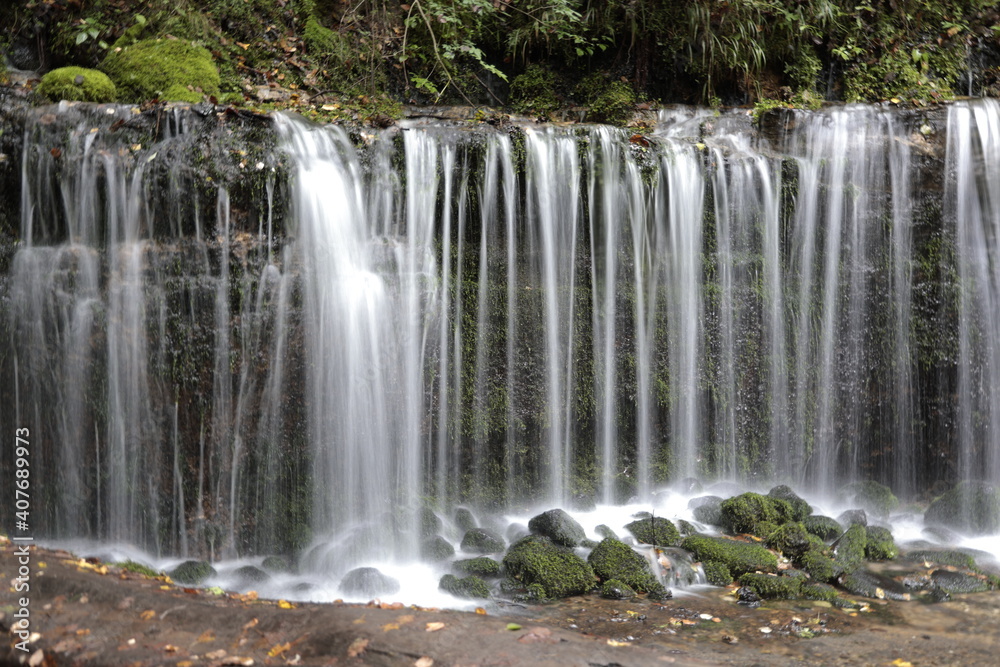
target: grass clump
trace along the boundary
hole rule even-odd
[[[123,571],[144,575],[150,577],[155,577],[160,576],[161,573],[143,564],[131,560],[127,560],[116,565]]]

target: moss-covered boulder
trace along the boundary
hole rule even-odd
[[[903,601],[910,600],[912,596],[911,591],[901,583],[888,577],[867,570],[863,568],[858,568],[840,575],[838,581],[842,588],[853,594],[871,598]]]
[[[1000,531],[1000,492],[993,486],[980,482],[961,482],[955,487],[933,501],[927,510],[924,517],[928,524],[940,525],[972,534],[994,534]]]
[[[455,509],[454,518],[454,524],[462,531],[468,531],[479,526],[473,514],[468,508],[460,507]]]
[[[796,577],[777,576],[768,574],[747,573],[740,577],[739,582],[741,586],[750,588],[763,599],[794,599],[799,597],[803,579]]]
[[[421,507],[418,511],[418,524],[421,537],[427,537],[439,534],[443,527],[442,521],[432,509],[425,507]]]
[[[454,562],[452,566],[455,571],[468,575],[475,575],[481,577],[496,577],[500,576],[501,570],[501,565],[498,561],[485,557],[479,557],[475,558],[459,560]]]
[[[931,573],[931,580],[937,588],[951,594],[958,594],[984,592],[991,589],[990,583],[985,576],[939,569]]]
[[[603,539],[608,538],[618,539],[617,534],[611,528],[604,524],[600,524],[595,528],[595,532]]]
[[[865,555],[868,560],[890,560],[896,558],[899,554],[899,550],[890,531],[884,527],[878,526],[868,526],[866,529],[866,538]]]
[[[107,75],[97,70],[78,67],[63,67],[51,71],[43,76],[39,85],[36,90],[38,94],[53,101],[65,100],[103,103],[114,101],[117,97],[117,91],[115,85]]]
[[[724,564],[729,570],[732,576],[737,577],[749,572],[777,572],[777,559],[775,555],[762,546],[736,540],[699,535],[695,535],[684,539],[680,547],[690,552],[701,562],[713,561]]]
[[[811,549],[800,556],[796,561],[797,565],[807,572],[811,578],[816,582],[825,583],[831,581],[839,574],[843,571],[843,568],[837,565],[834,560],[820,551],[815,549]]]
[[[733,533],[747,533],[759,536],[766,536],[771,530],[761,530],[761,524],[771,524],[776,527],[791,519],[794,514],[792,507],[787,501],[751,492],[747,492],[723,501],[720,506],[722,525]]]
[[[182,563],[169,573],[170,578],[179,583],[198,585],[217,574],[216,570],[206,561],[189,560]]]
[[[482,554],[503,553],[505,546],[503,538],[491,531],[481,528],[473,528],[466,532],[461,543],[461,549],[465,551]]]
[[[396,593],[401,589],[398,580],[385,574],[373,567],[361,567],[349,571],[342,579],[339,586],[340,590],[347,597],[372,598],[384,595],[391,595]]]
[[[543,588],[546,598],[559,598],[587,592],[595,586],[597,579],[591,567],[588,563],[568,549],[555,544],[548,538],[537,535],[531,535],[520,540],[510,547],[503,560],[503,566],[506,573],[526,586],[537,584]]]
[[[826,542],[831,542],[841,535],[844,531],[843,526],[837,521],[830,517],[819,515],[811,515],[801,521],[806,530]]]
[[[651,517],[637,520],[624,526],[639,542],[659,546],[676,546],[680,544],[681,540],[680,532],[670,520],[660,517],[649,516]]]
[[[611,579],[603,583],[600,588],[600,596],[607,599],[620,600],[629,599],[636,596],[636,591],[623,582],[616,579]]]
[[[490,588],[483,580],[474,575],[463,578],[458,578],[450,574],[446,574],[439,580],[439,589],[460,598],[471,599],[488,599],[490,596]]]
[[[842,512],[838,517],[837,520],[842,526],[850,526],[854,525],[867,526],[868,524],[867,513],[862,509],[853,509]]]
[[[776,550],[788,557],[795,558],[811,548],[812,544],[810,539],[811,535],[800,522],[789,522],[779,527],[768,535],[765,541],[766,545],[772,549]]]
[[[251,565],[246,565],[235,570],[233,574],[238,588],[243,588],[260,585],[266,583],[271,580],[271,575],[259,568]]]
[[[767,495],[770,497],[786,501],[790,505],[792,512],[790,519],[794,521],[800,521],[811,515],[812,511],[812,507],[804,500],[800,497],[787,485],[779,485],[771,489]]]
[[[534,517],[529,522],[529,530],[533,533],[547,537],[557,544],[568,547],[578,546],[587,539],[583,527],[567,513],[561,509],[552,509]]]
[[[650,570],[648,561],[630,547],[617,539],[606,538],[595,547],[587,559],[597,577],[602,581],[607,581],[613,579],[619,580],[638,592],[648,592],[653,589],[658,582]]]
[[[849,572],[860,566],[864,560],[867,541],[867,528],[859,524],[854,524],[833,544],[835,560],[845,571]]]
[[[265,558],[262,563],[262,568],[268,572],[277,573],[284,573],[291,572],[292,568],[288,560],[282,556],[273,555]]]
[[[834,602],[840,595],[834,587],[824,583],[809,582],[802,585],[799,595],[802,599],[831,602]]]
[[[439,562],[450,558],[455,555],[455,549],[448,541],[439,536],[430,536],[422,540],[420,544],[420,552],[423,559],[432,562]]]
[[[850,483],[843,488],[841,496],[846,503],[863,509],[870,514],[877,517],[885,518],[899,507],[899,501],[888,486],[871,480]]]
[[[711,495],[694,498],[690,500],[688,506],[692,509],[694,518],[698,522],[711,525],[720,525],[722,517],[721,506],[723,499],[718,496]]]
[[[201,102],[205,95],[218,97],[220,81],[219,73],[208,50],[184,40],[174,39],[156,39],[141,41],[112,52],[105,58],[100,67],[117,86],[119,96],[122,100],[137,102],[158,98],[165,101]]]
[[[728,568],[725,564],[715,561],[706,561],[702,563],[707,583],[717,586],[727,586],[733,582],[733,577]]]
[[[905,552],[899,559],[910,562],[952,566],[970,568],[977,566],[974,557],[969,554],[959,550],[937,549],[916,549]]]
[[[675,523],[680,534],[683,537],[696,534],[700,532],[696,526],[690,522],[679,518]]]

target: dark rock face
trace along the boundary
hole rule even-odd
[[[480,528],[474,528],[467,531],[461,543],[461,549],[465,551],[482,554],[503,553],[505,546],[504,540],[498,535],[488,530]]]
[[[266,571],[251,565],[239,567],[234,573],[239,588],[245,588],[251,586],[259,585],[269,581],[272,577]]]
[[[355,597],[366,597],[370,598],[397,593],[400,589],[399,581],[384,574],[376,568],[368,567],[362,567],[349,571],[340,582],[340,589],[344,595]]]
[[[455,555],[455,549],[448,541],[439,536],[434,536],[426,538],[421,542],[420,549],[421,556],[426,560],[432,562],[436,562],[448,559]]]
[[[972,534],[991,534],[1000,531],[1000,492],[993,486],[979,482],[962,482],[935,500],[925,513],[925,521]]]
[[[863,568],[859,568],[839,576],[839,583],[844,589],[853,594],[876,599],[886,599],[902,601],[910,600],[912,596],[911,591],[904,585],[894,580],[879,574],[874,573]]]
[[[217,574],[216,570],[207,561],[200,561],[191,560],[186,561],[170,572],[170,577],[177,582],[182,583],[197,585],[202,583],[209,578]]]
[[[574,547],[580,545],[586,538],[585,531],[580,524],[562,509],[553,509],[536,516],[529,521],[530,532],[550,538],[554,543],[568,547]]]

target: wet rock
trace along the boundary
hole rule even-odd
[[[558,598],[586,592],[593,588],[597,579],[590,565],[567,548],[557,545],[544,536],[532,535],[520,540],[510,547],[503,560],[503,566],[508,575],[519,580],[524,585],[539,584],[545,593],[545,597]]]
[[[867,530],[865,526],[858,524],[853,524],[848,529],[833,545],[833,549],[835,560],[847,573],[861,565],[865,557],[865,550],[867,543]]]
[[[464,532],[479,526],[474,516],[470,510],[464,507],[460,507],[455,509],[454,518],[454,523],[460,530]]]
[[[791,519],[796,521],[800,521],[809,516],[812,512],[812,507],[804,500],[800,497],[787,485],[780,485],[771,489],[768,493],[769,497],[785,500],[791,507],[793,513]]]
[[[696,535],[684,539],[680,547],[692,553],[700,562],[713,561],[726,565],[732,576],[737,577],[749,572],[761,571],[766,572],[777,572],[777,559],[775,555],[762,546],[745,542],[725,538]]]
[[[530,534],[530,532],[525,524],[517,523],[512,523],[505,529],[505,536],[508,542],[509,543],[513,543]]]
[[[651,571],[647,560],[627,545],[620,541],[612,538],[606,538],[593,549],[587,560],[594,572],[601,581],[618,580],[638,592],[648,592],[654,588],[658,581]]]
[[[720,506],[721,512],[721,525],[727,528],[731,533],[747,533],[759,536],[767,534],[777,526],[791,519],[794,514],[792,507],[787,501],[754,493],[748,492],[723,501]],[[763,526],[768,525],[769,529]]]
[[[811,546],[810,534],[800,522],[789,522],[779,527],[768,536],[765,541],[767,546],[780,552],[787,557],[795,558],[806,552]]]
[[[917,549],[915,550],[909,550],[900,556],[900,560],[917,563],[927,563],[931,564],[970,568],[976,565],[974,558],[970,555],[959,550],[939,549]]]
[[[600,593],[601,597],[608,599],[620,600],[629,599],[636,596],[636,591],[623,582],[616,579],[611,579],[603,583],[600,589]]]
[[[273,573],[287,573],[292,571],[291,565],[286,558],[279,556],[267,556],[262,563],[262,568],[266,571]]]
[[[501,566],[499,562],[490,558],[484,557],[477,557],[477,558],[458,560],[452,564],[453,569],[463,574],[470,575],[475,575],[481,577],[499,577],[501,570]]]
[[[958,594],[984,592],[990,589],[989,583],[982,577],[969,574],[941,569],[931,572],[931,579],[936,588],[951,594]]]
[[[446,574],[439,580],[439,589],[460,598],[471,599],[487,599],[491,596],[489,587],[483,580],[478,577],[473,575],[460,579],[450,574]]]
[[[421,507],[418,511],[418,523],[421,537],[427,537],[439,534],[443,527],[442,521],[432,509],[425,507]]]
[[[584,529],[578,522],[562,509],[552,509],[534,517],[529,521],[528,528],[533,533],[547,537],[557,544],[568,547],[574,547],[579,545],[587,538]]]
[[[767,574],[747,573],[740,577],[739,582],[742,587],[752,589],[761,599],[794,599],[798,597],[802,586],[803,579],[796,577],[775,576]]]
[[[604,524],[600,524],[595,528],[595,532],[603,539],[607,538],[618,539],[617,535],[611,528]]]
[[[182,563],[169,573],[170,578],[179,583],[198,585],[217,574],[216,570],[206,561],[189,560]]]
[[[841,524],[848,527],[855,525],[867,526],[868,522],[867,515],[865,511],[861,509],[852,509],[844,512],[838,516],[837,521]]]
[[[827,556],[817,549],[811,549],[803,554],[797,561],[798,565],[807,572],[812,579],[817,582],[823,583],[831,581],[843,571],[842,567],[838,566],[834,560]]]
[[[733,578],[728,568],[725,564],[715,561],[707,561],[702,564],[707,583],[717,586],[727,586],[733,582]]]
[[[641,543],[663,546],[677,546],[681,540],[681,536],[675,525],[666,518],[651,516],[649,518],[639,519],[628,524],[624,527]]]
[[[1000,492],[997,488],[982,482],[964,481],[932,502],[924,516],[926,523],[946,526],[953,529],[977,535],[1000,533]]]
[[[865,569],[859,568],[840,576],[838,582],[844,589],[853,594],[871,598],[904,601],[912,599],[912,594],[904,585],[897,581]]]
[[[721,504],[723,501],[722,497],[709,495],[691,499],[688,505],[693,511],[694,518],[701,523],[712,525],[720,525],[721,521]]]
[[[362,567],[351,570],[344,576],[339,585],[340,591],[346,596],[352,597],[371,598],[398,593],[400,589],[399,581],[384,574],[374,567]]]
[[[438,562],[455,556],[455,548],[446,540],[439,536],[432,536],[423,540],[420,545],[420,552],[423,559],[432,562]]]
[[[844,531],[843,526],[837,521],[830,517],[819,515],[815,515],[804,518],[802,523],[806,530],[812,534],[827,542],[831,542],[841,535]]]
[[[834,587],[824,583],[804,582],[800,590],[800,596],[802,599],[832,602],[840,596]]]
[[[268,573],[261,569],[251,565],[239,567],[234,573],[237,588],[246,588],[262,584],[270,581],[271,577]]]
[[[676,525],[681,536],[685,537],[691,535],[696,534],[699,532],[695,525],[683,519],[676,520]]]
[[[758,607],[762,602],[762,598],[752,587],[744,586],[737,589],[738,603],[753,608]]]
[[[873,516],[885,519],[899,506],[899,501],[888,486],[870,480],[850,483],[844,487],[840,495],[844,503],[861,508]]]
[[[865,555],[868,560],[890,560],[896,558],[899,554],[899,550],[890,531],[884,527],[878,526],[868,526],[866,529],[866,536]]]
[[[664,547],[657,549],[657,560],[662,570],[660,577],[673,585],[685,587],[697,584],[700,580],[700,573],[691,553],[679,547]]]
[[[468,552],[484,554],[498,553],[502,553],[506,546],[503,539],[498,535],[488,530],[481,528],[474,528],[467,531],[461,543],[461,549]]]

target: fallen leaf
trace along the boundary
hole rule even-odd
[[[243,50],[247,50],[248,49],[250,45],[247,43],[243,43],[237,42],[235,43],[243,49]]]
[[[434,663],[433,659],[427,656],[423,656],[414,662],[414,667],[432,667]]]
[[[268,657],[275,657],[291,649],[291,644],[286,642],[287,643],[276,645],[268,651]]]
[[[772,632],[772,628],[765,626],[759,628],[759,631],[765,634],[769,634]]]
[[[630,642],[624,642],[618,641],[611,639],[607,639],[607,645],[615,647],[630,646]]]
[[[508,623],[506,627],[507,631],[516,631],[521,629],[523,627],[518,624],[514,623]]]
[[[171,586],[167,585],[161,585],[160,588],[160,590],[170,590],[171,588]]]
[[[445,624],[442,622],[428,622],[426,625],[426,632],[433,632],[438,631],[444,628]]]
[[[279,600],[278,603],[279,608],[284,609],[291,609],[295,606],[293,604],[285,600]]]
[[[143,611],[140,615],[140,618],[144,620],[149,620],[156,616],[156,612],[152,609]]]
[[[382,626],[382,631],[387,632],[393,630],[398,630],[400,626],[396,623],[387,623]]]
[[[177,667],[193,667],[193,662],[188,660],[184,660],[177,663]]]
[[[86,636],[90,634],[92,630],[88,629],[80,629],[76,631],[76,635],[79,636]]]
[[[904,660],[900,658],[896,658],[891,664],[895,667],[912,667],[912,663],[908,661]]]
[[[42,649],[37,649],[31,656],[28,661],[28,665],[31,667],[37,667],[42,664],[45,658],[44,653]]]
[[[205,657],[211,660],[217,660],[222,658],[226,656],[228,652],[224,649],[219,649],[205,654]]]
[[[242,628],[244,631],[251,628],[256,626],[259,622],[258,618],[253,618],[253,619],[242,626]]]
[[[196,643],[206,643],[214,641],[217,638],[214,632],[210,630],[206,630],[206,631],[202,633],[196,641]]]
[[[164,646],[164,651],[168,652],[169,653],[173,653],[178,651],[178,647],[174,645],[168,644]]]
[[[487,611],[483,608],[481,607],[477,607],[474,612],[478,615],[486,615]]]
[[[413,614],[402,615],[402,616],[398,617],[397,621],[400,625],[412,622],[415,618]]]
[[[358,638],[352,642],[348,649],[348,657],[357,657],[363,654],[368,645],[370,640],[366,638]]]

